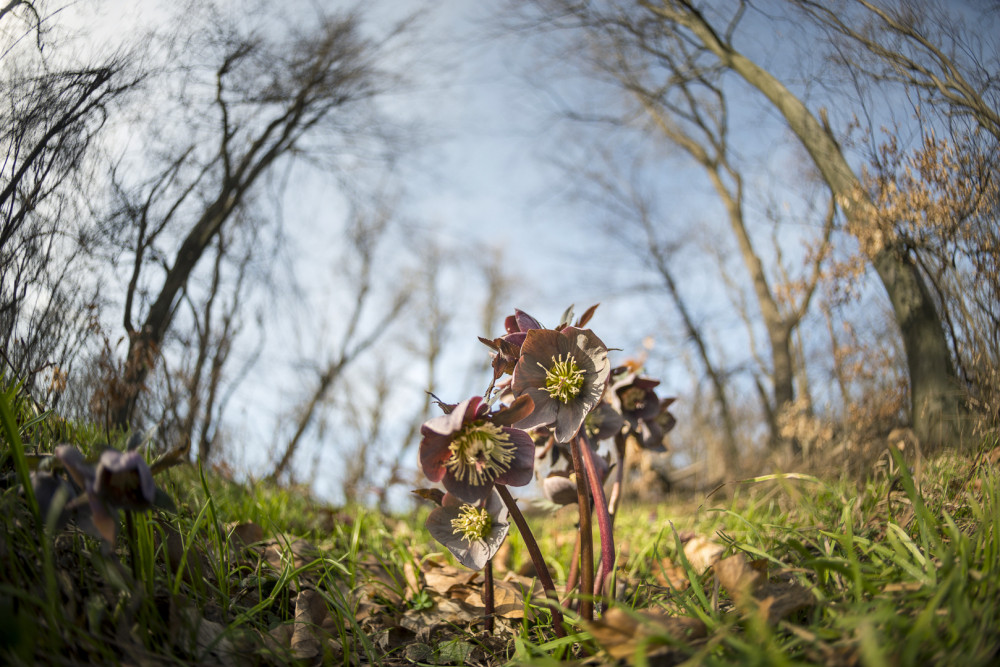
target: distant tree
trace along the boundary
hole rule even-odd
[[[98,192],[95,159],[108,120],[143,79],[135,65],[136,55],[123,51],[87,60],[69,60],[63,55],[64,37],[48,28],[55,10],[42,3],[11,1],[0,8],[0,88],[3,92],[0,114],[0,302],[0,347],[6,372],[12,372],[42,392],[62,385],[68,368],[88,337],[88,320],[101,293],[76,279],[94,257],[102,233],[89,214],[87,197]],[[36,373],[49,368],[51,384],[36,384]]]
[[[243,21],[214,21],[197,50],[197,58],[212,62],[210,71],[197,63],[180,68],[187,78],[179,82],[182,104],[179,112],[187,126],[159,136],[163,167],[157,175],[129,191],[128,204],[119,209],[131,238],[131,272],[124,304],[123,324],[129,338],[120,392],[110,410],[113,422],[124,426],[132,420],[178,310],[179,301],[194,272],[224,229],[238,230],[239,210],[255,204],[263,183],[281,166],[303,158],[328,167],[372,159],[388,163],[394,147],[380,129],[377,99],[391,88],[396,80],[382,64],[392,41],[406,30],[407,20],[380,42],[365,36],[360,14],[320,14],[308,29],[272,26],[268,31],[254,31]]]
[[[724,88],[713,98],[711,91],[685,95],[684,88],[689,82],[735,75],[759,94],[802,145],[846,218],[846,228],[857,240],[890,299],[905,351],[911,395],[910,415],[915,432],[930,447],[960,442],[961,388],[947,334],[945,316],[928,279],[911,249],[896,239],[879,233],[880,211],[858,168],[850,166],[849,155],[837,140],[823,110],[811,111],[802,98],[791,91],[778,77],[743,54],[735,45],[751,4],[744,2],[702,6],[685,0],[644,1],[637,3],[573,3],[541,0],[535,3],[547,25],[563,30],[594,30],[613,36],[615,49],[606,51],[606,68],[614,68],[632,54],[645,54],[655,66],[664,66],[674,73],[654,88],[639,88],[654,93],[657,101],[676,90],[683,105],[695,104],[720,114],[726,113],[717,98],[731,94]],[[979,105],[973,97],[960,97],[962,108],[990,125],[989,104]],[[870,33],[889,49],[895,43],[893,34],[884,29]],[[755,12],[757,35],[776,16]],[[709,165],[723,167],[718,155],[708,154]],[[727,174],[727,188],[734,192],[732,176]],[[704,117],[689,118],[694,124],[704,123]],[[820,3],[808,3],[818,14]],[[906,15],[905,7],[899,10],[891,15]],[[933,41],[926,52],[935,54]],[[857,69],[856,76],[865,76],[865,70]]]

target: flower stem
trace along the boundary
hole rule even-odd
[[[572,555],[570,561],[570,567],[564,589],[564,599],[563,606],[569,608],[571,605],[571,596],[577,587],[579,574],[579,567],[581,544],[581,537],[578,530],[577,532]]]
[[[495,612],[494,601],[494,582],[492,562],[492,558],[487,560],[484,570],[483,598],[484,604],[484,619],[486,632],[492,634],[494,631],[494,616]]]
[[[618,457],[617,464],[615,470],[615,476],[608,504],[608,511],[613,524],[619,502],[623,493],[624,471],[626,460],[627,443],[623,435],[620,433],[615,435],[615,447]]]
[[[584,621],[593,621],[594,566],[590,500],[587,489],[587,478],[591,476],[584,471],[584,463],[581,457],[580,437],[573,437],[571,441],[571,452],[577,483],[579,514],[579,531],[581,548],[580,553],[580,590],[581,594],[579,610],[580,616]]]
[[[615,557],[616,559],[611,518],[609,514],[602,481],[599,477],[594,460],[594,454],[584,436],[582,436],[579,449],[583,452],[582,456],[593,495],[595,500],[594,504],[600,530],[601,542],[601,569],[596,588],[592,589],[595,595],[603,593],[605,578],[614,571]]]
[[[525,543],[527,549],[535,567],[536,573],[547,597],[551,599],[552,603],[550,607],[554,629],[557,637],[562,638],[566,636],[566,632],[563,626],[563,617],[558,607],[558,598],[547,565],[524,517],[517,506],[516,502],[505,485],[497,484],[495,487],[506,506]]]

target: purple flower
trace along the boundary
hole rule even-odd
[[[659,400],[654,390],[660,381],[641,377],[634,373],[629,373],[621,379],[615,382],[612,387],[615,396],[618,400],[622,415],[632,428],[637,428],[639,420],[653,420],[659,412]]]
[[[495,351],[492,363],[495,381],[505,374],[512,373],[520,354],[520,349],[526,336],[526,331],[543,328],[536,319],[519,309],[515,309],[515,314],[507,317],[505,321],[506,335],[491,340],[482,337],[478,339]]]
[[[113,449],[103,450],[96,466],[88,464],[79,450],[69,445],[61,445],[55,449],[55,455],[63,464],[76,484],[86,493],[91,511],[91,519],[100,536],[109,543],[114,541],[117,528],[116,511],[120,509],[139,511],[152,508],[156,499],[156,488],[151,471],[140,453],[135,451],[123,452]]]
[[[428,420],[421,428],[422,437],[419,453],[420,462],[426,476],[433,482],[442,482],[447,491],[466,503],[477,503],[486,498],[496,483],[512,486],[524,486],[532,480],[535,447],[532,438],[524,431],[511,425],[531,413],[533,405],[529,397],[518,398],[510,406],[491,413],[480,397],[476,396],[458,404],[450,413]]]
[[[427,529],[434,538],[452,552],[461,564],[473,570],[481,570],[496,553],[508,534],[507,510],[496,490],[491,487],[484,506],[465,503],[451,494],[446,494],[442,500],[441,505],[430,513],[425,524]]]
[[[528,331],[521,349],[521,355],[514,370],[511,388],[515,396],[530,396],[536,408],[529,416],[517,424],[521,429],[553,424],[557,442],[567,442],[578,432],[588,414],[599,404],[611,372],[605,344],[590,330],[567,327],[560,331],[541,329]]]
[[[667,409],[674,399],[659,399],[654,390],[659,381],[641,377],[634,373],[629,373],[612,386],[617,404],[631,433],[635,435],[640,446],[649,450],[662,452],[666,450],[663,441],[664,437],[677,422]]]

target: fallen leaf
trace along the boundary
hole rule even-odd
[[[610,607],[601,618],[586,624],[587,629],[600,646],[613,658],[631,660],[640,648],[644,648],[643,654],[647,659],[654,654],[669,653],[676,650],[665,644],[667,638],[677,641],[691,641],[705,636],[706,628],[699,619],[680,616],[669,616],[663,613],[648,610],[642,611],[628,611],[619,607]]]
[[[655,569],[654,574],[657,581],[663,586],[679,591],[685,590],[691,585],[686,571],[682,566],[675,564],[671,559],[667,558],[661,561],[659,567]]]
[[[762,580],[762,573],[750,566],[743,554],[735,554],[714,564],[714,571],[717,579],[721,586],[728,591],[738,606],[749,598],[760,584]]]
[[[294,628],[291,638],[291,647],[294,658],[301,660],[308,660],[318,657],[322,651],[322,646],[320,626],[327,615],[327,609],[323,598],[318,592],[306,589],[300,591],[296,597],[295,606]]]
[[[716,543],[703,536],[697,535],[686,542],[684,546],[684,554],[696,574],[702,574],[718,561],[725,549],[723,546]]]
[[[282,571],[287,563],[297,569],[313,561],[321,555],[320,551],[313,545],[307,541],[293,536],[282,535],[264,545],[264,558],[274,569]]]
[[[466,585],[477,576],[477,572],[428,559],[423,562],[423,573],[427,588],[440,595],[446,595],[451,587],[458,585]]]
[[[766,617],[768,622],[772,625],[799,611],[810,608],[816,604],[815,596],[806,588],[792,581],[768,581],[766,574],[758,563],[749,563],[743,554],[736,554],[716,563],[714,569],[719,585],[728,591],[737,607],[744,613],[759,613]]]
[[[760,612],[766,616],[769,624],[773,625],[800,611],[812,608],[816,603],[815,597],[810,590],[794,582],[770,582],[759,589],[757,595],[759,602]]]
[[[230,553],[237,554],[241,553],[243,549],[247,548],[256,543],[263,541],[264,537],[264,532],[261,526],[252,522],[246,523],[234,523],[227,525],[227,530],[229,537]]]

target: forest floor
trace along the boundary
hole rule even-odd
[[[49,417],[32,419],[14,408],[15,437],[3,430],[0,524],[0,661],[6,664],[249,665],[380,664],[384,665],[623,664],[648,665],[993,665],[1000,659],[1000,449],[984,445],[979,452],[925,461],[916,475],[889,457],[864,481],[788,473],[731,483],[715,494],[622,506],[615,523],[617,558],[614,599],[599,600],[593,622],[580,619],[572,595],[562,601],[566,636],[558,635],[516,528],[493,560],[495,612],[492,633],[484,626],[483,574],[463,568],[426,533],[423,523],[432,505],[426,502],[408,515],[389,516],[363,508],[333,508],[314,501],[305,490],[236,482],[185,463],[160,471],[155,482],[172,500],[173,509],[127,513],[112,544],[76,525],[36,514],[20,483],[30,470],[49,466],[56,443],[70,442],[91,458],[99,452],[102,436],[96,429],[69,425]],[[576,508],[539,510],[522,501],[557,585],[565,581],[575,536]]]

